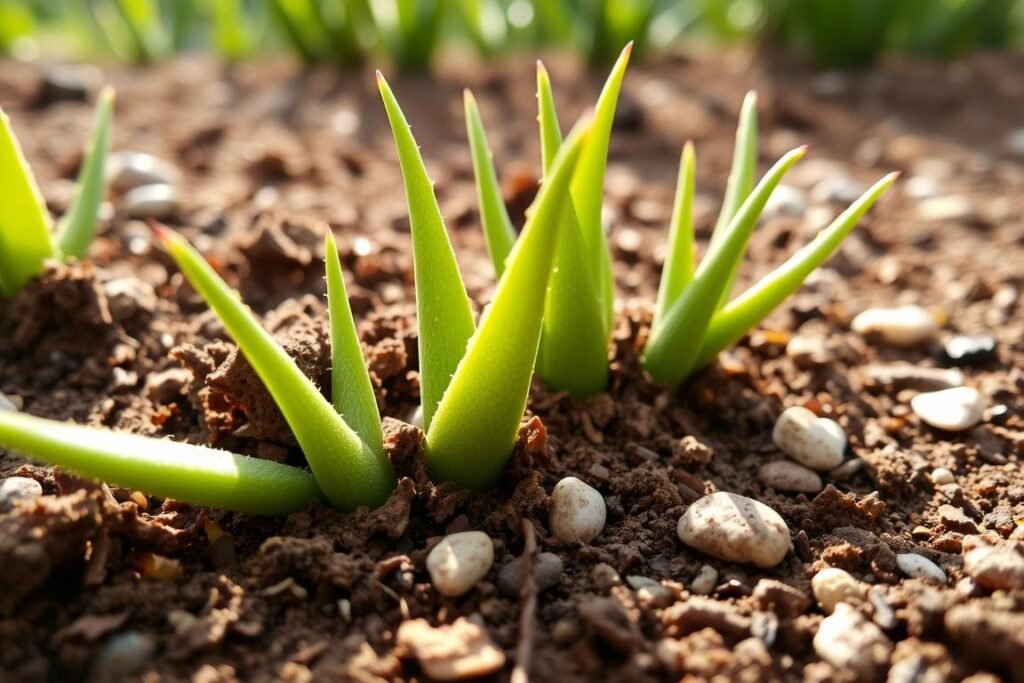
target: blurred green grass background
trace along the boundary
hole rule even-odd
[[[610,63],[624,44],[633,39],[637,54],[656,52],[686,39],[708,43],[754,43],[803,53],[821,67],[867,67],[886,54],[901,53],[950,60],[978,50],[1019,49],[1024,41],[1024,0],[0,0],[0,53],[26,60],[37,56],[146,63],[188,51],[211,51],[227,61],[245,59],[259,54],[290,51],[307,63],[329,63],[344,67],[383,59],[406,71],[427,70],[440,51],[472,50],[485,59],[523,50],[556,49],[576,53],[595,66]]]

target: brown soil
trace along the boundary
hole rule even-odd
[[[496,491],[478,496],[431,484],[418,471],[418,431],[388,419],[391,453],[406,478],[384,509],[347,515],[319,507],[280,521],[199,508],[79,481],[8,454],[0,458],[0,474],[34,477],[47,495],[0,515],[0,668],[6,680],[99,680],[119,675],[109,656],[115,636],[132,631],[150,645],[136,676],[146,680],[386,680],[423,678],[417,664],[395,641],[402,622],[422,617],[437,625],[472,615],[507,656],[503,679],[516,663],[523,601],[498,589],[498,569],[523,552],[523,520],[533,520],[540,549],[560,555],[566,571],[538,600],[530,667],[532,680],[843,680],[853,675],[821,661],[810,644],[823,615],[810,597],[809,578],[823,566],[841,566],[877,589],[896,615],[884,628],[894,643],[892,681],[1024,679],[1023,591],[992,592],[961,582],[964,535],[1021,539],[1024,319],[1018,307],[1024,260],[1024,167],[1004,150],[1004,135],[1020,124],[1022,59],[990,56],[951,66],[897,64],[831,82],[785,63],[757,64],[743,52],[674,58],[630,71],[611,152],[607,200],[616,216],[612,237],[621,310],[615,335],[613,386],[608,393],[580,403],[535,383],[523,445]],[[279,62],[223,68],[206,61],[181,61],[146,71],[110,70],[119,93],[115,148],[153,152],[183,168],[187,192],[176,226],[239,288],[313,378],[328,387],[319,225],[327,221],[338,235],[368,358],[386,416],[404,420],[418,402],[416,335],[404,195],[387,126],[371,74],[301,73]],[[115,213],[92,250],[93,264],[54,268],[0,308],[0,391],[20,398],[29,413],[194,441],[301,465],[302,457],[280,415],[222,329],[140,224]],[[653,384],[639,371],[635,352],[656,288],[679,150],[688,137],[699,145],[699,237],[705,242],[724,187],[739,101],[750,86],[761,93],[763,165],[799,142],[811,143],[810,159],[836,159],[861,183],[891,171],[946,173],[944,191],[969,198],[976,210],[963,220],[926,221],[901,187],[891,192],[820,275],[716,366],[675,391]],[[435,81],[398,78],[393,82],[425,153],[472,297],[485,303],[493,285],[476,214],[460,89],[475,89],[514,211],[523,213],[538,174],[532,65],[525,61],[482,72],[452,64]],[[873,345],[848,330],[852,313],[898,300],[935,306],[949,317],[944,333],[990,334],[999,341],[998,358],[963,370],[992,404],[981,427],[953,436],[924,427],[908,408],[914,381],[877,382],[878,364],[943,365],[938,348],[898,350]],[[779,511],[791,528],[797,550],[772,571],[718,562],[680,545],[675,521],[695,497],[715,489],[753,496]],[[0,69],[0,95],[55,212],[63,209],[92,117],[89,103],[39,101],[40,68],[5,62]],[[758,466],[782,456],[770,439],[773,421],[783,407],[801,404],[838,420],[849,434],[855,465],[817,497],[778,493],[757,482]],[[473,527],[495,539],[496,563],[486,580],[462,599],[441,598],[430,586],[423,559],[441,534]],[[567,547],[548,537],[546,509],[554,482],[572,473],[598,487],[609,503],[609,526],[591,546]],[[822,223],[783,217],[766,221],[756,234],[740,279],[747,282],[780,261]],[[601,81],[557,60],[552,67],[564,124],[592,103]],[[903,577],[893,561],[900,552],[920,552],[948,571],[949,588]],[[795,363],[783,350],[797,329],[832,349],[824,364]],[[692,596],[687,588],[704,563],[720,572],[710,597]],[[927,473],[939,466],[953,470],[957,483],[934,486]],[[669,591],[638,591],[628,577],[653,578]]]

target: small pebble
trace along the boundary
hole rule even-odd
[[[765,464],[758,469],[758,478],[764,485],[779,491],[799,493],[816,493],[822,490],[823,484],[821,477],[813,470],[791,461],[782,460]]]
[[[797,217],[804,214],[807,204],[806,196],[803,190],[789,185],[779,184],[769,197],[762,213],[763,217],[768,218],[779,216]]]
[[[944,571],[940,567],[930,560],[916,553],[902,553],[896,555],[896,562],[898,567],[904,574],[911,578],[918,578],[930,580],[944,585],[947,581],[947,577]]]
[[[902,184],[904,192],[907,197],[914,199],[927,199],[941,195],[943,190],[940,182],[936,179],[930,176],[920,175],[916,175],[909,178]]]
[[[930,477],[933,484],[939,486],[956,483],[955,475],[948,468],[939,467],[932,470]]]
[[[106,170],[108,183],[113,192],[124,193],[136,188],[149,185],[178,185],[181,181],[181,175],[177,168],[167,161],[146,153],[130,151],[118,151],[109,155]]]
[[[125,213],[131,218],[142,219],[150,218],[157,219],[166,219],[176,214],[182,205],[179,191],[171,185],[152,184],[140,186],[126,192],[123,198],[123,205]]]
[[[774,510],[758,501],[728,492],[718,492],[705,496],[691,504],[679,519],[677,533],[681,541],[687,545],[719,559],[740,563],[750,563],[763,568],[774,567],[782,561],[792,546],[789,530],[781,516]]]
[[[597,537],[604,529],[607,513],[605,500],[597,490],[575,477],[566,477],[557,483],[552,493],[549,515],[549,526],[552,533],[557,539],[565,543],[588,543]]]
[[[2,393],[0,393],[0,411],[18,412],[18,406],[9,397]]]
[[[112,636],[97,655],[89,680],[106,683],[126,680],[143,669],[155,654],[157,647],[153,638],[145,634],[134,631],[128,631]]]
[[[700,595],[710,595],[717,584],[719,576],[718,571],[710,565],[705,564],[701,568],[699,572],[690,585],[690,591],[695,594]]]
[[[905,305],[894,308],[875,308],[866,310],[856,316],[850,325],[853,331],[863,335],[876,332],[886,343],[896,346],[905,347],[915,346],[931,339],[939,329],[938,323],[927,309],[914,305]]]
[[[423,413],[422,404],[411,411],[407,419],[408,424],[418,428],[423,429]]]
[[[944,344],[942,357],[945,362],[959,367],[981,365],[997,358],[997,344],[995,339],[989,336],[970,336],[958,335],[951,338]]]
[[[855,201],[862,195],[866,188],[862,185],[848,176],[841,174],[837,175],[831,175],[819,181],[812,189],[810,193],[811,200],[816,203],[832,203],[849,204]]]
[[[873,586],[867,593],[868,601],[871,605],[874,611],[872,617],[874,622],[884,629],[893,629],[897,624],[897,618],[894,610],[880,590]]]
[[[843,462],[847,440],[846,435],[841,426],[831,419],[818,417],[808,409],[801,407],[791,407],[784,410],[776,421],[773,431],[773,442],[788,455],[801,464],[814,470],[825,471],[835,468]]]
[[[1006,138],[1006,145],[1008,149],[1012,154],[1022,158],[1024,158],[1024,128],[1019,128],[1011,131]]]
[[[818,367],[826,365],[834,360],[834,355],[821,336],[797,335],[790,339],[786,346],[786,355],[794,361],[796,365],[803,368]]]
[[[974,204],[968,197],[957,195],[942,195],[921,200],[918,205],[917,210],[919,217],[926,221],[947,222],[971,222],[977,219],[977,212]]]
[[[493,543],[488,535],[479,531],[467,531],[447,535],[432,549],[427,558],[426,565],[434,586],[441,594],[451,597],[458,597],[472,589],[477,582],[485,576],[492,566],[494,558]]]
[[[892,644],[878,626],[864,618],[857,609],[846,603],[839,603],[832,615],[825,618],[821,623],[813,640],[815,652],[824,660],[840,671],[852,674],[855,680],[869,681],[878,679],[881,673],[887,665],[892,651]]]
[[[941,430],[955,432],[963,431],[975,426],[982,420],[986,406],[986,401],[977,390],[970,387],[958,387],[939,391],[919,394],[911,398],[911,407],[916,415],[929,425]]]
[[[14,476],[0,481],[0,511],[7,511],[20,501],[32,499],[42,495],[43,491],[42,487],[35,479]]]
[[[834,567],[828,567],[816,573],[811,582],[812,591],[818,604],[826,614],[831,614],[839,603],[860,600],[864,594],[864,590],[861,584],[848,572],[842,569]]]
[[[100,70],[94,66],[86,64],[65,64],[49,66],[44,70],[38,96],[39,104],[49,104],[61,101],[86,101],[92,92],[99,89],[103,80],[103,76]]]
[[[1024,589],[1024,557],[1011,547],[1005,547],[979,546],[966,553],[964,557],[964,570],[979,585],[990,590],[1017,590]]]
[[[954,369],[947,369],[923,367],[908,364],[874,365],[866,366],[865,371],[868,378],[872,383],[884,386],[891,386],[897,390],[910,388],[920,391],[932,391],[962,386],[965,378],[961,371]]]
[[[537,588],[541,592],[556,585],[559,581],[564,571],[564,565],[560,557],[556,554],[548,552],[542,552],[537,555],[534,564],[534,578]],[[524,561],[522,557],[517,557],[503,566],[499,571],[497,581],[498,587],[506,597],[515,598],[519,596],[523,580],[523,567]]]

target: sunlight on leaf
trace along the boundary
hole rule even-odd
[[[689,140],[685,145],[682,153],[668,240],[668,249],[659,288],[652,327],[656,327],[693,278],[695,260],[694,243],[693,210],[696,165],[695,148]]]

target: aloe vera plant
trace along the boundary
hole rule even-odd
[[[395,140],[406,189],[412,235],[419,333],[421,390],[426,440],[426,463],[433,477],[476,490],[493,485],[510,456],[526,404],[540,337],[548,280],[566,211],[571,212],[570,187],[595,125],[588,118],[577,124],[555,156],[528,217],[525,228],[507,256],[500,259],[503,272],[492,300],[476,326],[428,174],[408,124],[387,82],[378,74],[378,81]]]
[[[57,235],[52,234],[51,219],[31,170],[12,129],[9,118],[0,109],[0,177],[5,181],[4,208],[0,215],[0,296],[10,296],[19,290],[27,280],[42,272],[45,260],[72,256],[82,259],[94,237],[99,209],[105,190],[104,166],[108,149],[114,101],[114,91],[108,88],[100,95],[93,134],[79,173],[75,196],[69,209],[59,223]]]
[[[705,258],[697,265],[692,227],[697,155],[691,142],[684,146],[669,231],[669,245],[648,339],[642,355],[645,368],[658,381],[676,386],[745,334],[793,292],[813,270],[826,260],[896,178],[893,174],[880,180],[808,245],[792,256],[783,266],[734,300],[730,295],[748,241],[768,199],[788,169],[806,153],[803,147],[786,154],[755,187],[758,143],[757,99],[749,92],[741,110],[732,165],[722,206]],[[551,387],[582,398],[603,391],[607,386],[613,295],[609,253],[600,218],[602,188],[614,107],[629,54],[628,45],[616,63],[598,101],[592,133],[583,149],[571,184],[572,204],[564,211],[545,310],[537,371]],[[466,116],[484,233],[497,275],[501,274],[514,234],[498,188],[498,182],[475,99],[466,96]],[[541,147],[545,174],[561,140],[549,77],[542,64],[538,64],[538,100]]]
[[[0,445],[82,474],[166,497],[238,511],[270,515],[288,514],[321,499],[345,511],[363,505],[374,507],[385,501],[396,481],[384,449],[380,417],[345,290],[337,249],[329,229],[325,239],[325,257],[332,350],[332,406],[233,291],[182,237],[154,223],[155,234],[201,296],[210,304],[276,401],[304,451],[311,471],[210,448],[56,422],[0,410]]]

